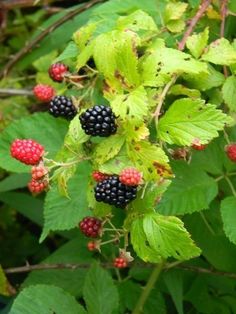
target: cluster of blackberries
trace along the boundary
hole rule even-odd
[[[82,129],[84,130],[86,134],[94,136],[108,137],[109,136],[116,133],[117,127],[115,123],[115,116],[112,111],[110,107],[108,107],[101,105],[99,106],[97,105],[87,110],[83,113],[79,117]]]
[[[50,102],[50,106],[49,113],[53,115],[55,117],[63,117],[70,120],[74,118],[77,112],[77,111],[71,99],[65,96],[55,96]]]
[[[135,186],[129,186],[124,184],[120,182],[119,177],[120,176],[114,175],[100,182],[98,182],[94,190],[95,192],[95,197],[98,202],[103,202],[118,207],[123,208],[130,202],[136,198],[137,192],[137,187]]]

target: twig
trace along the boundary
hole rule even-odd
[[[220,37],[223,38],[225,33],[225,22],[227,14],[227,10],[228,0],[222,0],[221,3],[220,13],[221,17],[221,22],[220,33]],[[227,77],[228,77],[228,71],[226,66],[223,66],[224,76]]]
[[[233,184],[230,179],[226,176],[224,176],[224,177],[228,184],[231,190],[233,195],[234,195],[235,198],[236,196],[236,191]]]
[[[189,25],[182,39],[179,43],[178,45],[178,49],[181,51],[184,50],[186,42],[189,36],[190,36],[194,29],[196,25],[200,19],[204,14],[209,6],[211,2],[211,0],[202,0],[202,2],[198,10],[195,15],[191,20]]]
[[[78,14],[83,12],[95,5],[99,3],[104,2],[104,0],[93,0],[78,8],[77,8],[69,12],[65,15],[59,19],[57,21],[47,28],[34,39],[25,45],[18,53],[14,55],[13,59],[8,62],[5,67],[0,73],[0,79],[6,76],[9,72],[12,67],[26,54],[37,44],[43,39],[50,33],[67,21],[71,19]]]
[[[29,96],[33,95],[33,92],[29,90],[19,89],[11,89],[7,88],[9,89],[0,88],[0,95],[11,96],[22,95]]]

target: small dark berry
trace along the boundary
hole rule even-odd
[[[50,104],[49,113],[55,117],[63,117],[67,119],[72,120],[75,116],[77,112],[77,111],[71,99],[65,96],[55,96],[50,102]]]
[[[102,223],[100,219],[93,217],[86,217],[80,222],[79,227],[81,231],[85,236],[95,238],[99,236],[101,232],[102,224],[100,223]]]

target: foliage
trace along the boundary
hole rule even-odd
[[[235,77],[236,45],[232,40],[236,23],[234,2],[229,1],[225,28],[222,22],[223,7],[216,1],[208,7],[189,35],[185,38],[189,23],[198,17],[200,1],[159,1],[110,0],[87,9],[63,24],[42,40],[39,46],[25,56],[0,83],[0,87],[24,90],[38,83],[52,85],[58,95],[71,96],[78,113],[71,122],[48,115],[48,104],[38,104],[32,95],[3,97],[1,101],[2,111],[0,142],[0,199],[1,203],[0,220],[1,243],[0,292],[1,313],[21,314],[54,313],[108,314],[139,313],[189,313],[236,313],[235,277],[236,237],[235,221],[236,191],[236,163],[227,159],[226,145],[236,141],[235,110],[236,81]],[[126,167],[133,167],[142,173],[142,181],[138,187],[137,196],[125,209],[97,202],[94,196],[95,181],[91,178],[93,170],[117,176]],[[10,154],[11,142],[15,139],[32,138],[44,146],[46,153],[41,161],[47,170],[50,189],[41,195],[32,196],[27,189],[31,168],[13,159]],[[28,38],[34,38],[40,31],[66,14],[66,9],[48,18],[43,9],[35,8],[32,16],[22,9],[11,12],[22,31],[22,38],[16,36],[14,25],[9,21],[9,34],[1,40],[7,44],[0,56],[1,66],[8,54],[16,52]],[[82,130],[79,115],[96,104],[110,106],[116,117],[117,133],[108,137],[91,137]],[[95,216],[102,220],[103,231],[95,242],[98,249],[90,253],[87,249],[87,241],[78,228],[80,221],[87,216]],[[5,267],[22,266],[26,259],[31,264],[45,264],[45,269],[35,270],[28,275],[8,277]],[[46,71],[51,64],[64,61],[70,69],[62,83],[53,82]],[[112,259],[118,256],[127,259],[128,269],[113,269]],[[164,268],[156,282],[157,267]],[[193,149],[204,144],[205,150]],[[12,287],[22,287],[18,292]]]

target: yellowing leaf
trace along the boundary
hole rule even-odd
[[[202,32],[188,37],[186,44],[187,48],[189,49],[191,53],[195,58],[199,58],[203,52],[203,51],[206,46],[208,42],[209,34],[209,28],[204,28],[206,29]]]
[[[187,8],[188,4],[183,2],[170,2],[170,0],[166,6],[164,16],[164,20],[166,23],[170,21],[171,20],[177,20],[182,17]]]

